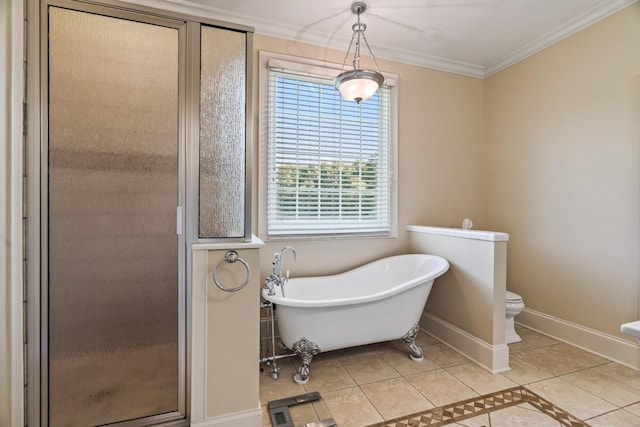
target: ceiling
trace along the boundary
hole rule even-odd
[[[367,39],[376,58],[385,58],[483,78],[497,72],[627,6],[637,0],[365,0],[367,11],[360,18],[367,26],[366,33]],[[221,20],[254,27],[256,33],[291,39],[343,50],[347,49],[356,17],[350,10],[351,0],[168,0],[175,3],[214,15]]]

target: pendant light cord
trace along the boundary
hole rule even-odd
[[[355,70],[359,69],[360,53],[360,38],[362,35],[362,38],[376,67],[376,71],[380,74],[380,69],[376,59],[372,52],[365,35],[366,25],[360,21],[360,16],[361,12],[359,8],[356,12],[357,16],[357,22],[352,27],[353,32],[350,43],[343,61],[341,72],[343,72],[345,68],[351,48],[354,43],[354,38],[356,41],[354,51],[354,55],[352,63],[354,71]]]

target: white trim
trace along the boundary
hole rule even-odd
[[[558,318],[527,308],[526,308],[517,316],[518,324],[566,343],[629,367],[636,369],[640,368],[638,360],[639,352],[638,344],[607,334]]]
[[[207,332],[207,321],[206,317],[207,307],[207,300],[206,260],[207,250],[198,251],[194,250],[191,254],[191,311],[191,378],[190,390],[191,401],[189,413],[191,421],[197,421],[204,420],[206,416],[205,404],[207,400],[207,393],[206,380],[207,376],[206,367]]]
[[[421,55],[415,52],[383,46],[374,46],[376,58],[392,60],[482,79],[490,76],[556,43],[638,1],[639,0],[603,0],[601,3],[586,13],[551,31],[541,37],[487,65],[476,64],[428,55]],[[349,44],[349,38],[335,34],[327,41],[327,34],[309,30],[302,35],[298,29],[278,22],[267,21],[257,16],[237,13],[209,6],[197,4],[182,0],[124,0],[131,3],[217,19],[254,27],[256,33],[317,45],[327,48],[342,50]]]
[[[420,233],[440,235],[478,240],[493,241],[509,241],[509,236],[507,233],[499,232],[476,230],[471,230],[456,228],[451,228],[427,226],[408,225],[406,228],[407,231]]]
[[[447,322],[439,318],[428,313],[424,312],[421,319],[421,325],[422,329],[442,342],[446,345],[473,361],[483,368],[494,374],[505,372],[510,370],[509,363],[509,350],[507,344],[491,345]]]
[[[24,6],[22,1],[12,0],[10,4],[11,35],[10,40],[10,61],[11,67],[9,71],[11,116],[10,117],[10,153],[11,157],[10,196],[10,223],[11,231],[10,242],[10,293],[10,307],[8,307],[11,325],[10,334],[10,350],[11,354],[10,365],[11,372],[10,387],[11,398],[10,415],[11,425],[25,425],[24,416],[24,380],[24,350],[23,281],[24,277],[23,268],[23,189],[23,119],[24,81]]]
[[[204,251],[209,250],[236,250],[253,249],[260,248],[264,247],[264,243],[256,235],[252,235],[250,241],[246,242],[241,242],[229,241],[228,238],[226,242],[222,240],[218,242],[204,243],[194,243],[190,246],[193,251],[198,250]]]
[[[266,51],[259,51],[260,64],[267,68],[272,67],[288,69],[332,78],[339,74],[342,68],[341,64],[319,60],[294,56]],[[397,83],[398,75],[393,73],[381,71],[385,78],[385,85],[394,87]]]
[[[126,2],[180,13],[199,16],[254,27],[257,34],[260,34],[317,45],[326,48],[330,48],[342,51],[349,43],[350,37],[339,35],[333,35],[329,40],[326,33],[311,30],[307,30],[302,38],[298,28],[290,25],[284,25],[280,22],[276,22],[265,20],[260,17],[238,13],[210,6],[198,4],[182,0],[124,0]],[[483,78],[485,74],[485,66],[429,55],[421,55],[411,51],[376,45],[374,49],[376,58],[387,59],[478,78]]]
[[[591,10],[577,17],[557,28],[504,56],[495,62],[486,67],[484,73],[485,78],[490,76],[514,64],[523,60],[548,47],[607,17],[636,2],[638,0],[608,0],[602,2]]]
[[[190,427],[210,427],[214,426],[233,427],[263,427],[262,414],[262,409],[259,407],[251,411],[225,416],[205,419],[200,421],[190,423]]]
[[[481,65],[439,57],[411,52],[404,50],[375,46],[376,58],[386,59],[433,69],[441,71],[453,73],[481,79],[485,77],[485,67]]]
[[[286,233],[268,233],[268,189],[266,184],[268,180],[268,143],[269,123],[268,119],[270,88],[269,81],[270,77],[269,72],[270,67],[282,68],[298,72],[330,77],[334,75],[332,70],[339,72],[341,65],[325,61],[260,50],[258,54],[259,81],[258,106],[258,117],[259,131],[258,143],[259,149],[258,212],[262,212],[258,218],[258,234],[260,238],[266,241],[288,240],[292,238],[303,240],[317,240],[343,238],[396,238],[398,234],[398,185],[397,181],[398,161],[398,115],[397,108],[398,96],[397,92],[398,74],[382,72],[385,77],[385,86],[389,87],[390,129],[389,156],[389,167],[391,171],[389,178],[390,193],[389,202],[389,218],[390,224],[389,231],[381,231],[376,228],[373,232],[369,232],[365,229],[355,229],[349,228],[350,232],[329,234],[325,233],[309,233],[306,228],[299,234],[289,228]],[[327,229],[334,231],[338,229],[333,225]]]

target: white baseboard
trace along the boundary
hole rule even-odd
[[[487,343],[449,323],[426,312],[422,314],[421,323],[421,328],[450,347],[472,360],[482,367],[495,374],[508,371],[510,370],[509,363],[509,351],[508,346],[504,344],[493,346]]]
[[[639,349],[638,344],[576,324],[526,308],[516,317],[516,323],[543,334],[629,367],[636,369],[640,369],[639,358]]]
[[[220,417],[210,418],[189,423],[191,427],[263,427],[262,412],[261,408],[246,412]]]

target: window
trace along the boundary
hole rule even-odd
[[[263,109],[266,122],[262,138],[264,179],[261,233],[265,239],[308,236],[394,236],[396,232],[395,219],[395,158],[394,129],[392,109],[393,86],[384,86],[370,99],[359,104],[344,100],[333,86],[333,78],[340,70],[297,62],[290,62],[269,58],[265,72]]]

